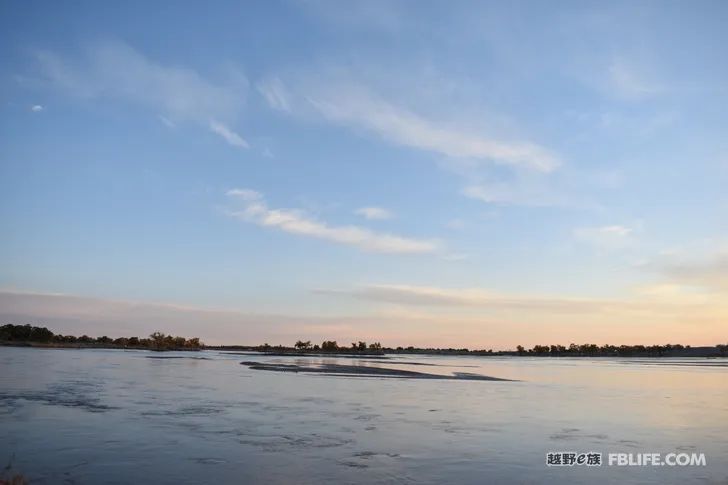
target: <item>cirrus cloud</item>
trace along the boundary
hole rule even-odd
[[[367,219],[372,220],[384,220],[393,218],[392,212],[384,208],[378,207],[368,206],[370,207],[363,207],[356,210],[355,213]]]
[[[50,51],[37,51],[36,58],[42,78],[56,88],[81,99],[121,99],[149,108],[171,124],[181,121],[190,121],[202,125],[234,147],[247,148],[248,144],[230,125],[241,111],[248,82],[243,75],[230,68],[224,81],[220,82],[211,81],[192,69],[184,67],[165,65],[148,58],[127,44],[116,41],[105,41],[88,45],[83,56],[78,59],[67,58]]]
[[[243,206],[242,210],[229,211],[229,215],[243,221],[251,222],[264,227],[275,228],[288,233],[325,240],[332,242],[356,247],[364,251],[371,252],[402,254],[418,254],[435,252],[439,246],[436,241],[411,238],[373,231],[367,228],[351,225],[332,225],[316,219],[297,209],[272,209],[268,207],[261,193],[248,189],[232,189],[227,192],[227,196],[241,202]]]

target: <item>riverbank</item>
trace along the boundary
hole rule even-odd
[[[155,348],[144,346],[135,346],[107,343],[103,344],[94,342],[86,343],[44,342],[28,342],[6,341],[0,341],[0,347],[25,347],[45,349],[105,349],[128,350],[138,350],[157,351],[161,352],[168,351],[189,351],[196,352],[205,349],[201,348],[170,347],[172,348]]]
[[[610,353],[588,353],[574,352],[552,353],[539,353],[531,351],[471,351],[440,349],[390,349],[357,351],[346,349],[339,349],[335,351],[303,350],[284,347],[275,347],[274,350],[260,346],[237,346],[171,347],[156,348],[151,346],[92,342],[40,342],[18,341],[0,341],[0,347],[28,347],[46,349],[101,349],[167,351],[192,351],[211,350],[240,355],[262,355],[279,357],[328,358],[364,357],[374,359],[388,359],[392,356],[408,355],[439,356],[508,357],[568,358],[648,358],[652,359],[673,358],[728,358],[728,353],[718,347],[690,347],[679,349],[657,351],[638,351],[634,350]]]

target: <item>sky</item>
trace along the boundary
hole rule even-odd
[[[562,2],[317,1],[75,2],[4,1],[0,4],[0,302],[0,322],[42,324],[61,334],[146,335],[154,331],[200,337],[208,344],[293,344],[296,340],[379,341],[384,345],[510,349],[518,345],[586,343],[714,345],[728,341],[728,57],[727,2]]]

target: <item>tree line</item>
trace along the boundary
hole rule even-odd
[[[266,344],[252,347],[232,346],[223,348],[241,348],[266,352],[299,352],[364,353],[424,354],[465,355],[496,356],[547,356],[557,357],[562,356],[591,357],[632,357],[643,356],[650,357],[690,355],[709,355],[728,356],[728,345],[720,344],[713,347],[699,347],[693,348],[689,345],[674,344],[656,345],[615,345],[577,344],[573,343],[568,346],[558,345],[536,345],[532,348],[528,349],[518,344],[515,350],[507,350],[495,351],[491,349],[473,350],[466,348],[418,348],[413,346],[392,348],[383,346],[378,342],[368,345],[364,341],[354,342],[349,346],[341,345],[332,340],[325,340],[320,344],[313,344],[309,341],[297,340],[293,347],[286,347],[281,345],[273,346]]]
[[[294,348],[298,350],[325,351],[323,352],[334,351],[341,351],[364,352],[368,350],[371,351],[381,351],[382,347],[381,343],[377,342],[367,345],[365,341],[352,342],[350,347],[342,346],[338,345],[337,341],[323,341],[321,345],[316,344],[312,345],[310,341],[303,341],[299,340],[294,344]]]
[[[240,349],[270,352],[315,352],[377,354],[389,353],[402,354],[501,355],[540,356],[632,357],[639,356],[658,357],[662,356],[709,355],[728,356],[728,344],[720,344],[713,347],[705,347],[693,348],[689,345],[674,344],[658,345],[615,345],[577,344],[573,343],[568,346],[558,345],[536,345],[528,350],[519,344],[514,351],[494,351],[490,349],[476,350],[449,348],[383,347],[380,342],[369,343],[362,341],[352,342],[350,346],[340,345],[334,340],[325,340],[320,344],[312,344],[310,340],[299,340],[291,347],[265,345],[255,346],[218,346],[213,348],[224,350],[235,350]],[[78,337],[70,335],[55,334],[46,327],[7,324],[0,327],[0,342],[12,344],[35,343],[51,346],[67,346],[76,345],[121,348],[140,348],[154,350],[197,350],[205,347],[198,337],[187,338],[155,332],[147,338],[129,337],[112,338],[105,336],[95,338],[84,335]]]
[[[632,356],[637,355],[660,356],[678,353],[686,349],[690,349],[690,346],[684,346],[680,344],[652,345],[648,346],[642,345],[608,345],[599,346],[595,344],[582,344],[580,345],[572,343],[567,347],[560,345],[536,345],[531,349],[526,349],[522,346],[517,346],[517,352],[519,355],[560,356]]]
[[[142,348],[154,350],[194,350],[203,348],[204,344],[197,337],[189,338],[169,335],[159,332],[152,333],[148,338],[130,337],[111,338],[107,336],[103,336],[95,338],[84,335],[78,337],[70,335],[55,334],[47,328],[28,325],[17,325],[7,324],[0,327],[0,341],[12,343],[35,343],[61,346],[74,344],[126,348]]]

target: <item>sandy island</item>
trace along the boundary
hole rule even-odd
[[[328,375],[335,375],[351,377],[375,377],[421,379],[462,380],[495,381],[513,381],[511,380],[471,373],[456,372],[450,375],[433,374],[413,371],[366,366],[335,364],[322,364],[314,366],[306,366],[294,364],[267,363],[251,361],[245,361],[240,363],[247,366],[251,369],[281,372],[308,373],[314,373]]]

